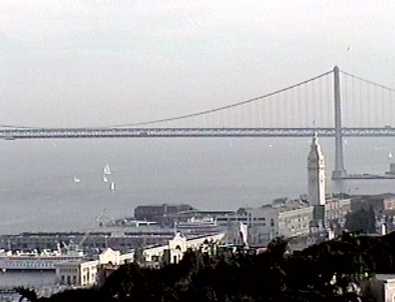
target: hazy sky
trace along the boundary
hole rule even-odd
[[[343,69],[391,86],[395,86],[395,2],[366,0],[288,0],[245,0],[241,1],[223,0],[68,0],[0,0],[0,121],[18,124],[57,126],[103,125],[133,122],[204,109],[234,102],[244,98],[256,96],[328,70],[337,64]]]

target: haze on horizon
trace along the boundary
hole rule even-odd
[[[265,93],[329,70],[336,64],[343,69],[395,88],[395,48],[393,14],[395,7],[394,1],[373,1],[307,0],[297,1],[257,0],[235,1],[147,0],[143,1],[99,0],[75,0],[66,2],[58,0],[1,0],[0,5],[0,101],[1,106],[0,121],[4,123],[41,126],[97,126],[149,120],[216,107]]]

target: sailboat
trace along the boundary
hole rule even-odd
[[[103,182],[107,183],[108,181],[108,177],[107,179],[106,175],[103,175]]]
[[[105,175],[111,175],[112,173],[110,167],[110,165],[108,164],[106,164],[103,169],[104,176]]]
[[[114,192],[115,190],[115,183],[113,182],[111,182],[110,187],[111,188],[109,188],[111,192]]]
[[[391,152],[389,152],[388,155],[388,159],[392,159],[393,156]]]
[[[73,179],[74,183],[80,183],[81,180],[75,176],[74,177]]]

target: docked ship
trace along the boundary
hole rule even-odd
[[[80,260],[84,258],[84,254],[80,251],[74,250],[63,252],[59,250],[53,251],[44,250],[40,253],[36,251],[30,252],[22,252],[18,251],[16,252],[10,251],[0,250],[0,271],[4,272],[8,270],[55,270],[55,266],[60,263],[67,261],[74,260]]]

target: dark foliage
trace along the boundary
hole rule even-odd
[[[35,291],[31,289],[22,287],[19,287],[15,288],[15,290],[20,296],[19,301],[21,302],[25,300],[33,302],[37,301],[38,299],[37,295]]]
[[[67,291],[45,299],[41,298],[35,301],[74,301],[145,302],[198,302],[240,302],[287,301],[291,302],[332,301],[346,302],[353,301],[369,301],[360,295],[358,283],[372,276],[373,272],[388,273],[395,273],[395,233],[380,237],[356,236],[346,233],[337,239],[312,246],[302,251],[287,254],[287,242],[281,238],[273,241],[266,252],[258,255],[248,255],[242,251],[235,254],[224,251],[215,256],[211,256],[198,252],[188,251],[179,264],[166,266],[160,269],[144,268],[136,264],[130,264],[122,266],[110,276],[101,288]]]

